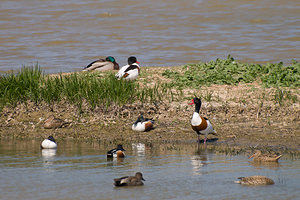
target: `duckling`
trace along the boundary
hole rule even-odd
[[[134,175],[136,176],[127,176],[119,178],[114,179],[114,184],[116,187],[125,186],[141,186],[145,184],[142,181],[142,180],[145,181],[141,172],[138,172]]]
[[[104,59],[100,59],[95,61],[91,63],[82,70],[84,71],[91,71],[93,70],[98,71],[115,70],[119,70],[119,65],[116,61],[114,57],[110,56],[109,56]]]
[[[278,160],[283,156],[281,155],[270,155],[272,154],[266,155],[262,155],[262,152],[260,150],[256,150],[256,151],[253,155],[249,157],[249,159],[253,158],[254,161],[261,162],[278,162]]]
[[[120,158],[125,157],[125,148],[124,150],[121,144],[120,144],[116,146],[118,147],[117,148],[111,149],[111,150],[107,152],[107,157],[110,158]]]
[[[247,177],[240,177],[237,179],[241,179],[239,181],[235,181],[235,183],[237,183],[247,185],[270,185],[274,184],[274,181],[271,179],[265,176],[251,176]]]
[[[198,137],[198,141],[200,144],[200,136],[201,134],[205,136],[204,143],[205,145],[207,138],[208,134],[216,134],[216,132],[213,127],[209,120],[205,117],[200,116],[199,113],[201,106],[202,103],[200,99],[196,97],[195,97],[189,105],[191,105],[195,104],[195,110],[192,117],[191,122],[192,129],[197,133]]]
[[[151,131],[149,130],[153,129],[154,120],[152,119],[144,118],[141,114],[132,126],[132,130],[137,131],[143,132],[144,131]]]
[[[53,136],[49,136],[48,138],[43,140],[41,144],[41,148],[44,149],[56,149],[57,147],[56,141],[55,140]]]
[[[115,76],[116,76],[116,78],[120,79],[122,78],[126,80],[133,80],[137,79],[138,76],[140,72],[139,62],[138,62],[136,57],[132,56],[128,58],[128,64],[122,67],[119,71]]]

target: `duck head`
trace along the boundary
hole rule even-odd
[[[56,142],[53,136],[49,136],[48,139],[49,140],[53,142]]]
[[[124,150],[121,144],[118,144],[117,147],[117,149],[122,151],[126,151],[125,148]]]
[[[143,176],[141,172],[137,172],[135,175],[135,177],[136,177],[141,180],[145,181],[145,178],[144,180]]]
[[[131,65],[135,63],[139,64],[139,62],[138,62],[136,57],[132,56],[128,58],[128,65]]]

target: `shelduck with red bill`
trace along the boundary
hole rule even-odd
[[[205,136],[204,140],[204,144],[206,144],[206,142],[208,134],[216,134],[216,132],[213,128],[212,124],[210,122],[206,117],[200,116],[199,112],[201,107],[202,102],[201,101],[199,98],[195,97],[189,105],[191,105],[195,104],[195,110],[192,117],[191,122],[192,129],[198,134],[198,141],[200,144],[200,136],[201,134]]]

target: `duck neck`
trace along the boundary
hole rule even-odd
[[[195,112],[198,113],[199,113],[201,106],[201,104],[195,104]]]

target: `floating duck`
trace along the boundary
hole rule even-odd
[[[107,152],[107,157],[110,158],[114,158],[112,157],[116,158],[120,158],[125,157],[125,148],[124,150],[121,144],[119,144],[118,146],[117,144],[117,148],[115,148]]]
[[[45,138],[41,144],[41,148],[44,149],[53,149],[57,148],[57,145],[55,140],[53,136],[49,136],[46,140]]]
[[[54,115],[52,115],[47,119],[45,120],[44,124],[44,128],[47,129],[51,129],[60,128],[67,123],[64,120],[57,118],[54,117]]]
[[[116,61],[114,57],[110,56],[109,56],[104,59],[100,59],[95,61],[91,63],[82,70],[84,71],[91,71],[93,70],[98,71],[115,70],[119,70],[119,65]]]
[[[137,61],[136,57],[132,56],[128,58],[128,64],[122,67],[116,75],[117,78],[120,79],[122,78],[126,80],[135,80],[138,76],[140,72],[139,62]]]
[[[134,131],[138,131],[142,132],[145,131],[151,131],[149,130],[153,129],[154,120],[152,119],[144,118],[141,114],[132,126],[132,130]]]
[[[271,179],[265,176],[251,176],[247,177],[241,177],[237,178],[241,180],[238,181],[235,181],[235,183],[237,183],[245,185],[270,185],[274,184],[274,181]]]
[[[271,154],[267,155],[262,155],[262,152],[260,150],[256,150],[256,151],[253,155],[249,157],[249,159],[253,158],[254,161],[263,162],[278,162],[278,160],[283,156],[281,155],[274,155],[276,154],[272,155]]]
[[[114,184],[116,187],[125,186],[141,186],[145,184],[142,181],[142,180],[145,181],[141,172],[138,172],[134,175],[136,176],[127,176],[119,178],[114,179]]]
[[[204,144],[206,143],[207,138],[208,134],[216,134],[216,132],[213,128],[212,125],[208,119],[199,115],[199,113],[201,106],[201,100],[197,97],[192,100],[192,102],[188,104],[190,105],[195,104],[195,110],[192,117],[191,122],[192,129],[198,134],[198,140],[200,144],[200,134],[205,135]]]

